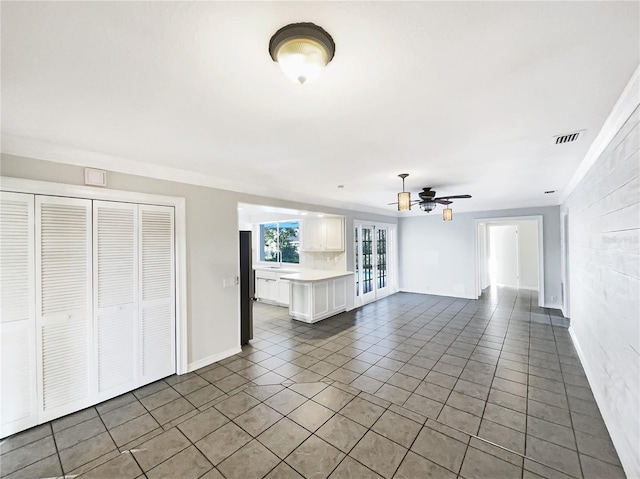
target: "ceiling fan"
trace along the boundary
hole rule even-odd
[[[452,210],[448,206],[453,203],[452,199],[464,199],[471,198],[471,195],[452,195],[436,197],[436,191],[429,187],[424,187],[419,194],[420,200],[411,200],[410,193],[405,191],[405,179],[410,174],[405,173],[397,175],[403,180],[403,188],[402,192],[398,193],[398,201],[393,203],[389,203],[390,205],[394,204],[398,204],[398,211],[403,211],[410,210],[414,204],[419,204],[420,208],[428,213],[432,211],[439,203],[448,207],[443,211],[443,220],[448,221],[452,219]]]

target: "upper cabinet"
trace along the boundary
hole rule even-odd
[[[325,218],[315,218],[305,219],[302,221],[301,236],[301,250],[309,252],[336,251],[344,251],[344,217],[327,217]]]

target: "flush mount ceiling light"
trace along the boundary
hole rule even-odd
[[[325,66],[333,59],[335,52],[335,44],[331,36],[322,28],[312,23],[294,23],[286,26],[278,30],[272,37],[269,43],[269,52],[273,60],[278,63],[285,76],[293,81],[303,84],[317,78]]]

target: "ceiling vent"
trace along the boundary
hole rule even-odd
[[[554,142],[556,145],[568,143],[576,141],[580,138],[584,130],[580,130],[580,131],[573,132],[568,134],[560,135],[554,137]]]

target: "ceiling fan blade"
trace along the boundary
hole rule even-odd
[[[454,203],[445,198],[437,198],[431,201],[444,205],[448,205],[452,203]]]
[[[398,203],[399,202],[395,202],[391,203],[388,203],[388,205],[397,205]]]
[[[465,199],[472,198],[472,196],[470,195],[455,195],[451,196],[444,196],[437,198],[435,198],[435,201],[442,199]]]

